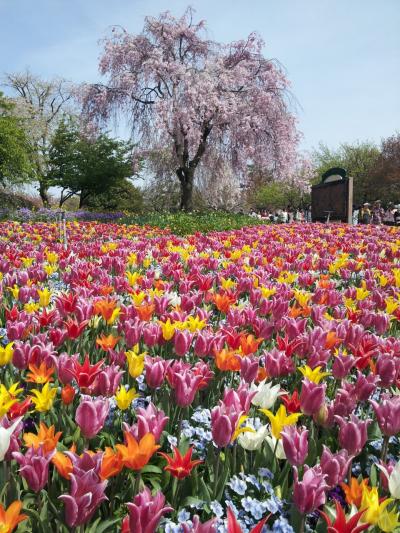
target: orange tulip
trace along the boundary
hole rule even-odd
[[[54,371],[54,367],[49,367],[49,369],[43,361],[39,367],[30,363],[29,368],[30,372],[28,372],[26,380],[28,382],[32,382],[38,384],[44,384],[53,381],[52,375]]]
[[[241,335],[240,340],[240,344],[242,353],[247,356],[248,355],[255,353],[258,349],[259,345],[262,341],[264,339],[257,339],[252,335]]]
[[[122,463],[124,466],[133,470],[140,470],[147,464],[154,453],[160,446],[155,444],[155,436],[151,433],[147,433],[141,438],[139,442],[128,432],[125,432],[124,434],[127,445],[117,444],[116,447],[121,454],[122,458]]]
[[[338,337],[335,331],[331,331],[327,333],[327,336],[325,344],[325,348],[329,350],[339,345],[342,341],[342,339]]]
[[[236,351],[224,349],[219,352],[215,352],[215,362],[218,369],[224,371],[240,371],[240,356]]]
[[[116,453],[111,447],[106,447],[103,456],[101,464],[100,477],[104,480],[119,474],[123,467],[121,451],[120,453],[119,449]]]
[[[224,294],[218,294],[214,295],[213,300],[218,310],[226,314],[229,310],[232,305],[236,302],[236,299],[232,296],[226,293]]]
[[[135,306],[135,308],[137,312],[140,319],[140,320],[145,321],[150,321],[155,310],[155,305],[151,303],[149,304],[143,304],[139,306]]]
[[[29,516],[20,513],[22,506],[22,501],[14,501],[6,510],[1,503],[0,506],[0,533],[11,533],[17,526],[21,522],[27,519]]]
[[[74,399],[75,395],[75,390],[70,384],[66,384],[61,391],[61,395],[62,401],[64,405],[68,405],[72,403]]]
[[[341,483],[341,487],[345,493],[346,501],[350,505],[354,504],[358,508],[360,507],[362,498],[363,491],[363,487],[368,485],[368,479],[363,479],[359,484],[357,478],[352,477],[349,485],[345,484],[346,483]]]
[[[257,374],[256,380],[254,380],[258,383],[268,378],[268,375],[266,369],[263,367],[259,367]]]
[[[63,432],[57,432],[55,435],[55,427],[54,425],[47,427],[45,423],[41,422],[39,430],[37,436],[33,433],[26,433],[22,436],[27,447],[32,447],[37,450],[42,445],[44,454],[50,453],[55,449],[60,438]]]
[[[116,308],[116,300],[110,300],[104,299],[102,300],[98,300],[98,301],[94,303],[94,314],[99,315],[101,315],[105,321],[109,321],[112,317],[113,313]]]
[[[114,292],[114,288],[113,286],[109,286],[105,285],[106,286],[101,286],[100,291],[99,291],[102,296],[107,296]]]
[[[71,459],[63,452],[57,451],[54,455],[51,460],[60,475],[64,478],[68,480],[70,475],[73,471],[73,464]]]
[[[103,334],[101,336],[96,339],[96,344],[105,351],[108,351],[113,350],[120,339],[120,337],[115,337],[111,334],[107,336]]]

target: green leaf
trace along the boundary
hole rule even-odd
[[[164,471],[160,468],[154,465],[149,465],[149,464],[142,468],[141,473],[142,474],[153,473],[158,474],[162,474],[163,472]]]

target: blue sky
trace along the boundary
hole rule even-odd
[[[0,0],[0,73],[22,70],[29,66],[31,71],[45,77],[58,75],[76,82],[98,80],[97,65],[101,48],[98,41],[109,33],[112,25],[121,25],[131,32],[140,32],[145,15],[155,15],[167,9],[180,16],[189,3],[196,9],[197,17],[207,19],[210,37],[225,42],[242,38],[256,30],[266,42],[265,56],[279,59],[285,67],[298,103],[297,112],[300,130],[305,134],[302,145],[307,151],[322,141],[335,148],[339,143],[366,140],[379,142],[381,138],[400,130],[400,0],[202,0],[10,0]]]

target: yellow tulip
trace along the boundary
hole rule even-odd
[[[41,390],[34,389],[31,391],[33,395],[32,397],[32,401],[35,405],[36,410],[40,412],[45,412],[51,409],[54,401],[54,399],[57,393],[57,388],[51,388],[49,383],[46,383]]]
[[[245,415],[242,415],[239,419],[235,430],[232,437],[231,442],[234,442],[239,436],[240,435],[244,433],[249,432],[255,433],[256,432],[254,428],[248,427],[242,427],[243,422],[249,417]]]
[[[125,410],[129,408],[133,400],[139,396],[139,395],[134,388],[127,390],[125,388],[122,384],[115,395],[115,400],[116,398],[117,405],[120,410]]]
[[[11,361],[13,354],[13,342],[9,342],[5,347],[0,346],[0,366],[3,366],[7,364]]]
[[[128,371],[131,377],[136,378],[142,374],[144,367],[144,363],[145,353],[137,354],[133,351],[126,351],[125,354],[128,364]]]
[[[361,502],[360,509],[365,509],[365,513],[361,517],[361,521],[369,524],[376,525],[380,519],[383,515],[386,507],[395,500],[388,498],[381,503],[379,502],[378,487],[371,487],[363,486],[363,489]]]
[[[330,372],[321,372],[321,366],[317,366],[317,367],[313,369],[307,365],[306,365],[302,367],[298,367],[298,369],[306,379],[317,384],[325,377],[330,375]]]
[[[270,421],[271,425],[271,430],[272,434],[276,439],[280,439],[282,430],[287,426],[294,425],[302,414],[303,413],[293,413],[288,416],[285,405],[281,405],[275,415],[269,410],[265,409],[260,409],[260,411],[268,417]]]
[[[174,335],[176,328],[176,324],[172,324],[170,319],[168,318],[166,322],[159,322],[162,332],[163,338],[164,340],[169,341]]]
[[[38,289],[37,288],[37,292],[39,296],[39,304],[41,307],[45,307],[49,305],[52,293],[47,287],[42,290]]]

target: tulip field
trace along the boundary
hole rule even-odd
[[[165,229],[108,223],[67,222],[67,243],[61,242],[58,224],[2,222],[0,232],[0,533],[20,532],[49,533],[164,533],[317,532],[343,533],[400,531],[400,230],[391,227],[314,224],[268,225],[179,237]]]

